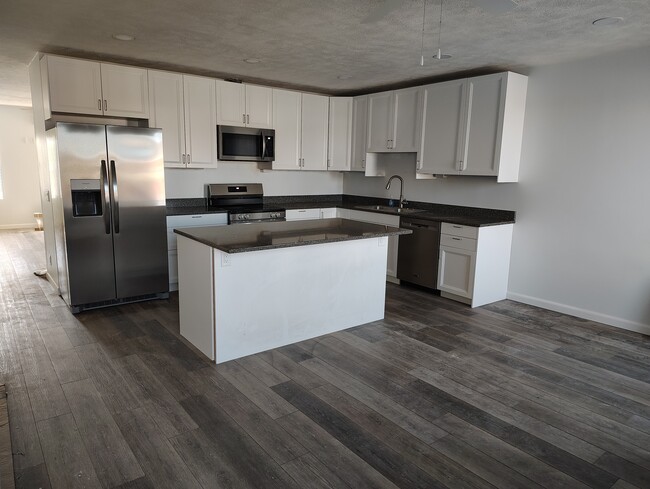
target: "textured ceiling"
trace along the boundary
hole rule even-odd
[[[443,6],[442,49],[454,56],[450,60],[434,61],[431,56],[436,48],[440,0],[426,0],[427,12],[425,23],[425,67],[419,65],[424,2],[407,0],[376,22],[364,23],[386,0],[136,0],[113,0],[106,2],[83,0],[5,0],[0,3],[0,104],[30,105],[27,65],[37,51],[64,54],[243,80],[333,94],[351,94],[374,88],[406,85],[426,80],[441,79],[459,73],[476,73],[506,68],[525,72],[531,67],[610,53],[627,48],[650,45],[650,0],[515,0],[517,7],[505,13],[497,14],[482,10],[471,0],[445,0]],[[594,27],[591,21],[606,16],[624,17],[624,21],[616,26]],[[138,39],[132,42],[117,41],[110,37],[116,33],[132,34]],[[243,59],[253,57],[261,59],[259,64],[246,64]]]

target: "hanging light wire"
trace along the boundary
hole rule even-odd
[[[424,66],[424,42],[425,30],[426,8],[426,1],[428,0],[423,0],[423,18],[422,22],[421,43],[421,55],[420,66]]]
[[[442,20],[443,4],[444,0],[441,0],[440,5],[439,27],[438,32],[438,47],[437,54],[434,55],[433,58],[438,60],[447,59],[451,57],[450,55],[446,54],[442,54],[441,49],[441,38],[442,24]]]

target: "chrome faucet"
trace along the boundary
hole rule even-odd
[[[394,175],[389,178],[389,179],[387,184],[385,188],[388,190],[390,188],[392,180],[396,178],[399,179],[400,183],[400,187],[399,208],[403,208],[406,203],[407,205],[407,201],[404,199],[403,192],[403,188],[404,182],[402,177],[398,175]]]

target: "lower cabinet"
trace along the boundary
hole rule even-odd
[[[354,220],[397,227],[399,227],[400,220],[399,216],[354,210],[348,210],[347,215],[342,217]],[[388,236],[388,243],[387,272],[387,279],[392,282],[398,282],[397,277],[397,266],[398,252],[399,236]]]
[[[501,300],[506,299],[508,280],[513,224],[479,227],[465,226],[442,222],[438,274],[438,287],[442,296],[463,302],[475,307]]]
[[[321,208],[299,209],[292,209],[286,210],[286,220],[289,221],[301,220],[320,219],[333,218],[338,217],[338,210],[335,206],[331,208]]]
[[[174,232],[174,229],[193,227],[228,225],[228,213],[212,214],[203,214],[170,216],[167,217],[167,233],[168,255],[169,279],[169,287],[170,291],[178,290],[178,269],[177,246],[177,236]]]

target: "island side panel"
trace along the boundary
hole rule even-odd
[[[178,234],[178,266],[180,334],[210,359],[215,361],[214,308],[213,248]]]
[[[356,240],[232,254],[214,250],[215,315],[216,363],[223,362],[384,318],[387,252],[387,237]]]

